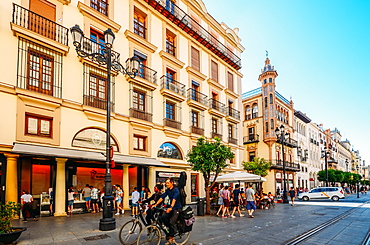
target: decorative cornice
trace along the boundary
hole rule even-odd
[[[203,81],[208,77],[200,72],[201,71],[196,70],[190,66],[187,66],[186,69],[186,71],[190,74],[195,76],[202,81]]]
[[[124,33],[127,39],[130,41],[134,42],[139,45],[143,47],[152,53],[154,53],[157,49],[157,47],[149,42],[143,38],[127,29]]]
[[[220,90],[224,90],[225,87],[216,81],[210,78],[208,79],[207,80],[207,81],[209,85],[215,87]]]
[[[71,3],[71,0],[57,0],[60,2],[65,5],[67,5]]]
[[[236,99],[240,96],[238,94],[231,90],[227,88],[226,87],[225,92],[226,94],[234,98],[235,99]]]
[[[174,65],[178,67],[180,69],[182,69],[184,66],[186,64],[175,57],[168,53],[162,50],[159,53],[160,57],[165,60],[170,62]]]
[[[113,31],[117,33],[120,29],[121,27],[122,26],[110,19],[105,15],[94,9],[86,5],[79,1],[77,6],[79,10],[83,15],[88,17],[99,23],[103,25],[107,28],[109,28]]]

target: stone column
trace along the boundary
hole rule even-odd
[[[66,211],[66,179],[65,164],[68,159],[56,158],[57,165],[56,176],[55,197],[54,204],[55,202],[55,211],[54,216],[65,216],[67,215],[65,209]]]
[[[153,189],[156,184],[156,174],[155,167],[151,166],[149,167],[148,178],[148,187],[152,192],[153,193],[154,193],[154,189]]]
[[[130,210],[129,203],[129,192],[130,194],[129,185],[129,173],[128,169],[129,165],[127,164],[123,164],[123,169],[122,188],[124,193],[123,202],[123,209],[126,210]]]
[[[5,201],[6,203],[10,201],[18,203],[18,188],[17,167],[17,162],[19,155],[11,154],[4,154],[6,158],[7,162],[6,172],[5,195]]]

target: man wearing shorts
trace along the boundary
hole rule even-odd
[[[90,212],[91,196],[91,189],[89,184],[86,184],[86,185],[82,192],[83,192],[85,201],[86,203],[86,211],[89,212]]]
[[[134,218],[137,214],[138,216],[138,206],[139,206],[138,202],[140,199],[140,194],[137,190],[137,187],[134,187],[134,191],[132,193],[132,216],[134,216]]]
[[[246,207],[248,211],[248,214],[250,218],[254,218],[253,213],[256,209],[256,205],[255,194],[254,190],[252,188],[253,184],[251,183],[249,183],[249,185],[245,193],[246,193],[246,199],[247,203]]]
[[[291,199],[291,206],[294,206],[294,200],[296,195],[295,191],[293,187],[291,187],[289,193],[289,195]]]

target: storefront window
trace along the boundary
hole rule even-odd
[[[82,190],[85,186],[87,184],[91,185],[101,190],[103,189],[105,184],[104,179],[105,181],[105,175],[106,171],[105,168],[95,168],[81,167],[77,167],[76,179],[76,183],[72,183],[74,184],[77,190]],[[122,180],[123,170],[117,169],[111,169],[112,185],[117,184],[121,184],[122,186]]]
[[[157,157],[167,158],[178,159],[182,159],[182,156],[180,151],[174,144],[167,142],[161,145],[159,150],[158,151]]]
[[[45,165],[33,164],[32,167],[32,188],[31,193],[35,195],[41,194],[43,192],[48,192],[48,190],[51,186],[50,185],[50,169],[51,169],[50,165]]]

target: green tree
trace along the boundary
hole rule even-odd
[[[343,172],[343,179],[341,183],[342,188],[345,184],[346,182],[348,186],[351,182],[352,174],[353,173],[347,172]]]
[[[270,170],[272,163],[263,158],[255,157],[252,162],[243,162],[243,166],[244,170],[246,170],[250,173],[258,175],[264,177],[267,175],[269,170]]]
[[[226,146],[222,144],[220,139],[216,137],[213,141],[206,140],[203,136],[197,140],[197,145],[190,150],[187,155],[187,160],[190,164],[193,171],[198,171],[202,173],[204,180],[206,196],[206,213],[210,215],[210,193],[216,182],[218,176],[224,168],[229,167],[225,160],[230,160],[234,158],[234,154],[232,153],[231,148]],[[214,175],[212,182],[211,180],[211,176]]]
[[[342,182],[344,177],[343,175],[343,171],[340,170],[328,169],[328,181],[332,187],[333,186],[334,186],[336,182]],[[321,181],[326,181],[326,171],[324,170],[317,172],[318,176],[318,180]]]

